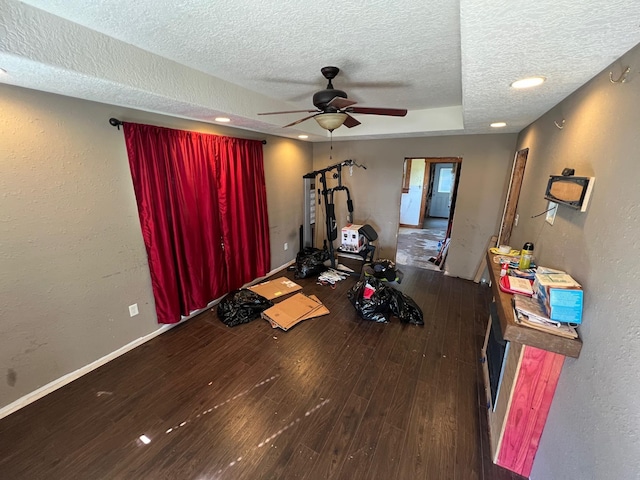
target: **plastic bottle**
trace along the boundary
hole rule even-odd
[[[509,263],[507,262],[503,262],[501,265],[500,277],[503,277],[507,275],[508,271]]]
[[[526,242],[523,247],[521,251],[521,255],[518,267],[519,270],[526,270],[530,268],[531,262],[533,255],[534,245],[530,242]]]

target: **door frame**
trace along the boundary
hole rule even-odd
[[[523,181],[524,174],[529,151],[529,148],[524,148],[515,153],[511,175],[500,226],[500,228],[496,245],[509,245],[511,234],[514,226],[519,197]]]
[[[427,197],[430,197],[430,189],[431,177],[430,173],[432,164],[447,163],[460,164],[462,161],[462,157],[419,157],[425,159],[425,174],[423,188],[423,195],[421,200],[419,229],[424,223],[427,210],[426,208],[428,203]],[[455,171],[456,179],[458,178],[460,170],[459,165],[456,165]],[[455,200],[452,196],[452,209],[454,204]],[[449,219],[451,219],[452,215],[451,209],[450,208]]]

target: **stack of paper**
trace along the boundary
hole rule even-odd
[[[581,288],[581,285],[574,279],[569,275],[563,272],[557,272],[544,273],[536,272],[536,280],[541,286],[557,288]]]
[[[547,315],[540,303],[535,299],[519,295],[515,295],[513,300],[514,306],[514,315],[517,322],[528,327],[549,333],[567,338],[577,338],[578,334],[575,328],[572,326],[553,321]]]

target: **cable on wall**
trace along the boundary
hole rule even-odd
[[[556,206],[554,206],[538,214],[532,216],[529,218],[535,218],[539,217],[552,210],[556,208]]]

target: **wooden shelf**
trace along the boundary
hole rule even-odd
[[[492,289],[496,304],[502,332],[503,338],[509,341],[521,344],[536,347],[551,352],[574,358],[578,358],[582,347],[582,342],[580,338],[574,339],[569,339],[548,333],[536,330],[530,328],[516,323],[514,319],[512,304],[512,295],[501,291],[499,287],[500,271],[500,265],[492,260],[496,256],[487,250],[486,259],[492,284]]]

